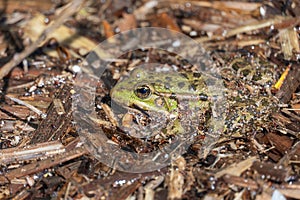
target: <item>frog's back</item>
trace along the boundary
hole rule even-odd
[[[150,72],[149,75],[148,79],[151,83],[151,84],[155,86],[155,90],[158,92],[171,92],[175,94],[196,94],[205,92],[207,89],[205,81],[201,73],[195,72],[185,72],[181,73],[172,71],[170,72],[166,72],[160,73],[154,72]]]

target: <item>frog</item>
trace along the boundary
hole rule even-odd
[[[136,109],[143,113],[157,113],[156,116],[161,115],[167,116],[168,120],[172,122],[166,129],[170,135],[185,132],[182,123],[184,121],[191,121],[191,118],[196,119],[200,119],[199,115],[204,115],[210,108],[210,100],[209,89],[206,84],[207,79],[201,72],[179,72],[172,70],[164,71],[142,68],[132,70],[128,77],[122,79],[114,86],[110,92],[111,99],[119,105],[131,109]]]

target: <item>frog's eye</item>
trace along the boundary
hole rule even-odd
[[[141,85],[141,86],[136,87],[135,91],[134,91],[136,96],[140,98],[140,99],[144,99],[148,98],[151,94],[151,90],[149,86],[145,85]]]

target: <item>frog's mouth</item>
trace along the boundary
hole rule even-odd
[[[126,110],[126,109],[133,112],[138,112],[146,116],[146,117],[150,117],[150,114],[148,114],[147,110],[146,110],[142,108],[136,104],[132,103],[130,103],[126,105],[120,105],[122,104],[117,101],[113,101],[115,100],[111,99],[113,104],[119,108],[117,109],[122,109],[122,108]]]
[[[148,117],[150,117],[150,115],[145,111],[147,110],[143,109],[137,105],[136,104],[132,104],[128,107],[131,109],[133,109],[137,110],[143,114]]]

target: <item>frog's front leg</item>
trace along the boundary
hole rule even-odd
[[[164,134],[168,136],[173,135],[181,134],[184,133],[184,129],[181,123],[180,119],[176,118],[178,119],[176,119],[171,122],[169,122],[164,132]]]

